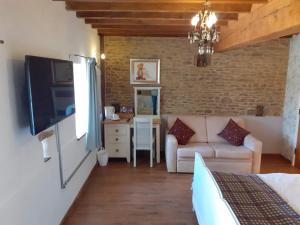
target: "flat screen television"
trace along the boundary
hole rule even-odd
[[[73,63],[70,61],[55,59],[33,56],[25,56],[25,65],[27,84],[30,121],[30,126],[31,134],[35,135],[55,124],[69,116],[75,113],[74,83],[73,74]]]

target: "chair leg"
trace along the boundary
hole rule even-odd
[[[133,153],[134,157],[133,155],[134,161],[134,167],[136,167],[136,148],[134,147]]]
[[[153,167],[153,148],[151,148],[150,151],[150,167]]]

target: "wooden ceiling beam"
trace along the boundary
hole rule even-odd
[[[185,34],[186,37],[188,34],[189,29],[187,28],[181,28],[175,27],[177,28],[166,28],[162,30],[163,29],[153,28],[138,29],[130,28],[98,28],[98,33],[113,32],[125,32],[142,33],[142,32],[149,33],[167,33],[174,34],[178,33]]]
[[[65,1],[66,9],[76,11],[77,17],[84,18],[86,23],[91,25],[94,29],[106,29],[106,34],[132,36],[131,34],[142,36],[153,36],[149,30],[155,32],[155,35],[178,36],[178,32],[182,32],[181,36],[186,36],[186,31],[191,30],[190,20],[198,11],[202,9],[206,0],[60,0]],[[209,0],[211,10],[217,13],[218,21],[218,27],[236,23],[241,15],[251,12],[255,5],[260,5],[267,4],[270,0]],[[135,28],[139,33],[134,32]]]
[[[116,3],[130,2],[135,3],[143,3],[147,2],[154,3],[200,3],[202,4],[206,2],[206,0],[146,0],[148,1],[142,0],[52,0],[55,1],[60,1],[79,2],[94,2],[107,3],[111,2]],[[270,0],[208,0],[210,4],[211,3],[216,3],[223,4],[232,3],[247,4],[262,3],[266,3]]]
[[[178,33],[154,33],[144,32],[140,33],[128,32],[101,32],[103,33],[98,33],[105,36],[114,36],[131,37],[185,37],[186,39],[187,35],[188,34]]]
[[[143,36],[156,37],[187,37],[187,32],[181,31],[174,31],[176,30],[170,31],[165,31],[149,29],[150,30],[126,30],[108,29],[98,29],[98,34],[101,34],[105,36],[140,36],[145,37]]]
[[[195,14],[196,13],[175,12],[147,12],[141,11],[137,12],[119,11],[113,12],[115,11],[79,11],[77,12],[76,13],[77,17],[82,18],[106,18],[104,17],[113,18],[154,18],[175,19],[191,19]],[[219,21],[220,20],[237,20],[238,18],[238,14],[236,13],[217,13],[216,15]]]
[[[274,39],[296,33],[300,32],[300,0],[273,0],[268,3],[260,7],[254,9],[249,15],[245,15],[236,22],[229,24],[228,27],[221,28],[221,36],[220,41],[216,47],[216,51],[222,51],[226,50],[245,46]]]
[[[166,30],[179,30],[190,31],[192,27],[191,26],[181,25],[173,26],[175,25],[147,25],[149,26],[141,25],[103,25],[99,25],[95,24],[94,26],[93,24],[93,28],[100,29],[104,29],[108,28],[112,29],[116,29],[135,30],[143,30],[154,29],[163,31]]]
[[[177,26],[171,25],[147,25],[149,26],[141,25],[100,25],[102,24],[98,25],[96,24],[92,27],[95,28],[99,30],[102,29],[107,29],[126,30],[153,30],[168,31],[177,30],[175,31],[181,30],[187,32],[191,31],[192,29],[192,27],[191,26],[181,25],[175,25]]]
[[[181,3],[183,2],[177,3],[162,2],[157,3],[145,1],[141,2],[127,2],[123,1],[115,2],[106,2],[84,1],[72,1],[68,0],[66,3],[66,10],[85,11],[95,11],[99,10],[110,11],[134,11],[169,12],[193,12],[195,13],[200,10],[203,6],[202,2],[196,3]],[[243,12],[250,12],[252,4],[236,3],[225,3],[227,4],[211,3],[211,9],[216,12],[226,12],[230,13]]]
[[[145,26],[152,25],[160,25],[173,26],[182,25],[186,26],[191,27],[191,23],[190,20],[186,20],[174,19],[170,20],[160,19],[116,19],[105,18],[101,19],[85,19],[86,24],[92,24],[92,27],[97,28],[97,26],[104,25],[141,25]],[[226,25],[229,23],[226,21],[219,21],[218,20],[217,25]]]

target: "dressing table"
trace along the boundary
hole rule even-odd
[[[130,163],[131,155],[131,140],[132,134],[131,129],[133,129],[133,119],[134,115],[127,113],[118,113],[120,120],[115,121],[107,119],[103,121],[104,126],[105,138],[105,146],[106,150],[108,150],[110,158],[126,158],[128,163]],[[160,127],[161,123],[160,114],[160,87],[134,87],[135,98],[135,116],[147,117],[151,117],[153,122],[153,128],[155,133],[156,147],[156,159],[157,163],[160,163]]]
[[[133,128],[133,114],[129,114],[127,115],[123,113],[119,113],[120,120],[116,121],[108,120],[107,119],[103,121],[105,133],[105,149],[108,150],[110,158],[126,158],[128,163],[130,163],[130,156],[131,150],[130,146],[131,140],[131,128]],[[157,163],[160,163],[160,132],[161,118],[153,118],[153,128],[155,133],[156,145],[156,159]]]

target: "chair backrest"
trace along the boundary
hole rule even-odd
[[[138,151],[138,149],[143,150],[148,150],[152,149],[153,139],[153,129],[152,120],[154,120],[150,117],[134,117],[134,141],[135,147]]]

